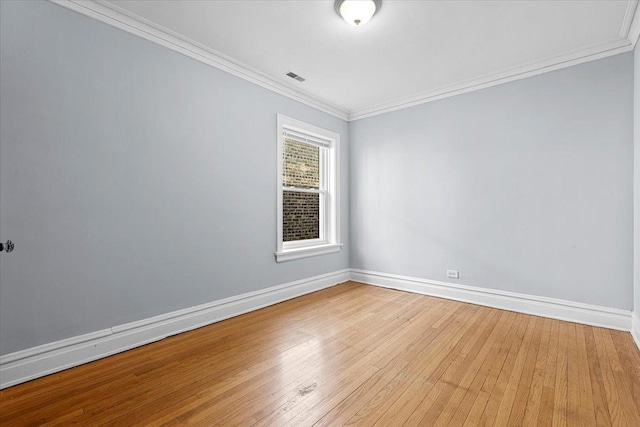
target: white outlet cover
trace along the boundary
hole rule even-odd
[[[447,270],[447,277],[454,278],[459,278],[459,272],[456,270]]]

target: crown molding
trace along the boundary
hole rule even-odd
[[[155,43],[236,76],[274,92],[344,120],[348,120],[348,112],[343,109],[328,102],[309,95],[274,79],[259,71],[234,59],[150,21],[129,12],[103,0],[50,0],[51,2]]]
[[[619,34],[620,38],[628,38],[629,34],[630,28],[634,19],[635,12],[638,4],[638,0],[628,0],[627,7],[623,19],[620,32]]]
[[[442,87],[434,90],[423,92],[407,97],[370,107],[352,111],[349,116],[349,121],[353,121],[418,105],[506,83],[565,68],[587,62],[630,51],[634,48],[632,44],[628,39],[616,39],[611,41],[584,49],[576,50],[569,53],[533,62],[523,66],[507,69],[497,73],[490,74],[474,79]]]
[[[537,61],[521,66],[507,69],[469,80],[393,100],[388,102],[350,111],[285,84],[249,66],[199,43],[114,5],[105,0],[49,0],[54,3],[158,44],[287,97],[344,120],[353,121],[402,109],[542,74],[633,50],[640,35],[640,13],[639,0],[629,0],[620,31],[620,38],[608,42]]]
[[[640,34],[640,8],[638,5],[638,0],[631,0],[628,5],[623,24],[621,31],[621,37],[627,38],[630,42],[634,48],[638,41]]]

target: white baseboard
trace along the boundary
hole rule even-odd
[[[632,321],[631,334],[635,342],[635,343],[639,350],[640,350],[640,312],[635,310],[632,314]]]
[[[351,280],[363,283],[454,300],[545,317],[613,329],[627,331],[631,331],[631,311],[598,306],[558,299],[530,295],[437,281],[362,270],[351,269]],[[635,343],[638,343],[638,333],[640,327],[636,327]]]
[[[636,345],[640,348],[640,319],[637,312],[597,306],[569,301],[469,286],[384,273],[353,269],[346,269],[224,299],[63,340],[16,352],[0,357],[0,390],[8,387],[153,342],[176,334],[194,329],[342,283],[350,279],[362,283],[487,306],[546,317],[631,332]]]
[[[122,325],[16,352],[0,357],[0,389],[8,387],[140,346],[183,332],[207,325],[329,287],[350,280],[349,270],[345,269],[292,282],[228,298]]]

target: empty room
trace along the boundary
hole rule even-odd
[[[638,0],[423,0],[0,0],[0,426],[29,426],[640,426],[640,46],[640,6]]]

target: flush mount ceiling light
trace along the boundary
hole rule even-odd
[[[360,26],[366,23],[380,10],[381,4],[381,0],[335,0],[334,6],[337,13],[348,23],[355,26]]]

